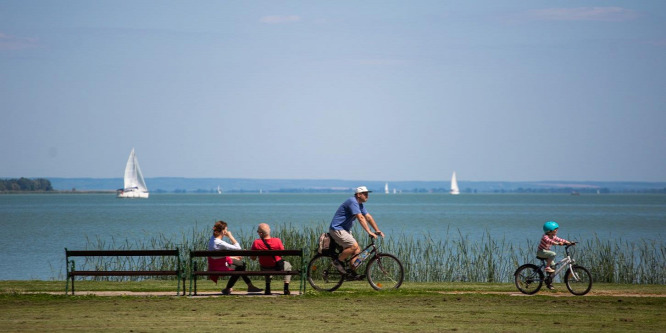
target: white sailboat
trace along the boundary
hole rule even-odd
[[[134,149],[132,149],[126,165],[124,176],[124,188],[117,191],[117,198],[149,198],[149,193],[144,180]]]
[[[451,185],[450,194],[455,195],[461,194],[460,193],[455,172],[454,170],[451,180]]]
[[[389,194],[389,187],[388,183],[385,183],[385,185],[384,190],[385,194]]]
[[[222,191],[219,185],[218,185],[217,189],[217,193],[220,194],[222,193]]]

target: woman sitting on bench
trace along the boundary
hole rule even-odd
[[[241,250],[241,247],[232,234],[227,228],[227,223],[223,221],[217,221],[213,228],[213,236],[209,239],[208,251],[225,250]],[[231,270],[244,271],[246,268],[245,262],[242,261],[242,257],[208,257],[209,270],[214,271],[226,271]],[[231,276],[227,284],[226,288],[222,290],[222,294],[227,295],[231,294],[234,285],[239,277],[237,276]],[[248,292],[261,292],[264,290],[254,286],[248,276],[242,276],[243,279],[248,287]],[[209,278],[217,284],[218,276],[209,276]],[[223,240],[225,236],[229,239],[231,243],[229,243]]]

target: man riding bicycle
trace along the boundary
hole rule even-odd
[[[336,212],[330,224],[329,233],[335,242],[344,248],[338,257],[333,263],[340,273],[347,274],[344,265],[345,260],[351,256],[350,262],[353,263],[360,252],[360,248],[350,231],[353,225],[353,221],[357,219],[364,230],[373,238],[379,236],[384,237],[384,233],[379,230],[377,225],[373,218],[368,212],[363,205],[368,199],[370,191],[365,186],[361,186],[355,189],[355,194],[342,203]],[[350,265],[352,269],[351,274],[356,275],[355,271],[356,267],[352,264]],[[376,231],[373,233],[368,226],[368,224]]]

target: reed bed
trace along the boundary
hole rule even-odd
[[[512,282],[515,269],[523,263],[539,263],[535,256],[538,240],[509,241],[504,238],[496,239],[487,231],[481,239],[473,239],[457,230],[447,230],[443,237],[435,239],[431,234],[413,235],[390,235],[380,243],[382,251],[394,254],[403,261],[406,282]],[[666,284],[666,245],[665,241],[647,240],[631,242],[620,239],[602,239],[597,234],[587,238],[579,236],[574,239],[586,239],[575,247],[574,257],[579,264],[589,269],[595,282],[638,284]],[[201,227],[197,226],[179,239],[172,239],[159,234],[142,242],[133,243],[111,239],[107,241],[98,237],[88,241],[87,249],[180,249],[185,271],[190,269],[187,259],[190,250],[205,250],[212,233],[211,226]],[[319,235],[327,229],[325,223],[316,223],[311,226],[297,227],[287,223],[272,226],[272,236],[281,238],[287,249],[305,248],[307,259],[316,253]],[[111,260],[107,258],[90,258],[84,262],[85,267],[116,270],[139,269],[172,269],[177,265],[174,258],[122,258]],[[254,228],[250,230],[240,230],[234,235],[244,248],[249,248],[257,236]],[[139,277],[100,277],[95,279],[107,280],[142,279]],[[250,270],[258,269],[257,262],[245,258]],[[358,226],[352,231],[356,235],[366,234]],[[558,260],[564,255],[564,249],[557,246]],[[357,237],[362,246],[368,241],[365,236]],[[202,257],[198,262],[199,267],[205,267],[206,261]],[[300,262],[291,262],[297,270],[302,268]]]

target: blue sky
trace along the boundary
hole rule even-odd
[[[100,1],[0,1],[0,157],[0,177],[121,177],[130,150],[135,147],[145,177],[193,177],[378,180],[447,180],[455,170],[459,180],[482,181],[586,180],[666,181],[666,1]]]

